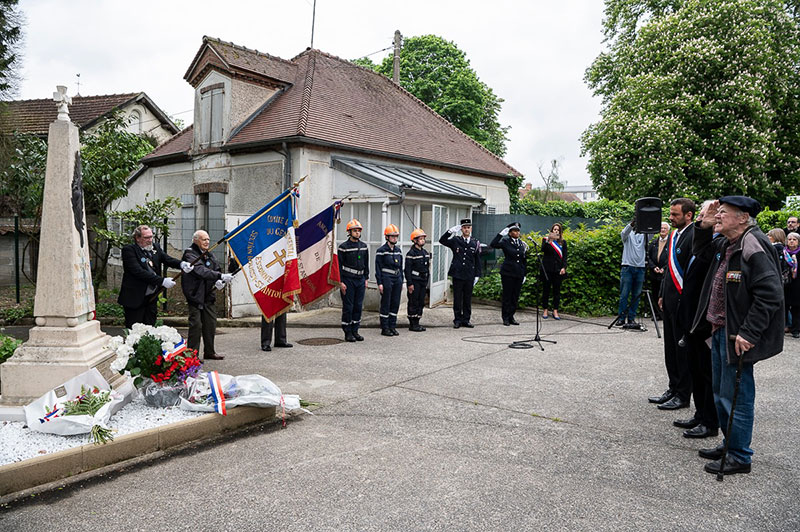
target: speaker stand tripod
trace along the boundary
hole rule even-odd
[[[512,342],[508,347],[514,349],[529,349],[533,348],[532,342],[536,342],[538,345],[541,351],[545,351],[542,342],[554,344],[557,344],[557,341],[544,339],[540,336],[541,326],[539,301],[536,297],[535,313],[536,311],[536,323],[535,336],[530,339]],[[541,254],[538,259],[541,270],[544,276],[545,280],[549,280],[546,272],[543,266]],[[536,242],[532,243],[536,246]]]

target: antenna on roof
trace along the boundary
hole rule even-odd
[[[316,4],[316,0],[314,0],[313,4],[312,15],[312,22],[311,37],[311,41],[310,48],[312,48],[313,50],[314,44],[314,38],[315,18]]]
[[[79,97],[80,95],[80,78],[81,74],[79,73],[76,74],[77,82],[77,90],[75,96]]]

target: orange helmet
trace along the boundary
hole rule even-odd
[[[410,240],[413,241],[417,238],[420,237],[428,237],[425,233],[421,228],[417,228],[412,231],[410,236]]]
[[[347,223],[346,227],[346,231],[348,232],[353,229],[363,229],[362,225],[360,223],[357,219],[354,218]]]
[[[392,224],[389,224],[384,230],[384,236],[399,236],[399,230],[396,225]]]

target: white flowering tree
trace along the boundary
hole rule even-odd
[[[758,198],[763,204],[778,205],[786,195],[800,189],[800,27],[794,1],[767,0],[606,0],[605,32],[607,48],[586,71],[586,82],[603,101],[600,121],[588,127],[582,137],[582,147],[594,185],[604,198],[632,200],[646,195],[667,198],[688,196],[700,199],[728,194],[745,194]]]

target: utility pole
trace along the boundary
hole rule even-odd
[[[396,30],[394,34],[394,44],[393,67],[393,78],[394,83],[399,84],[400,64],[400,53],[402,41],[402,36],[399,30]]]
[[[314,42],[314,36],[315,18],[316,4],[316,0],[314,0],[313,4],[312,17],[312,22],[311,39],[310,48],[312,48],[313,50]]]

